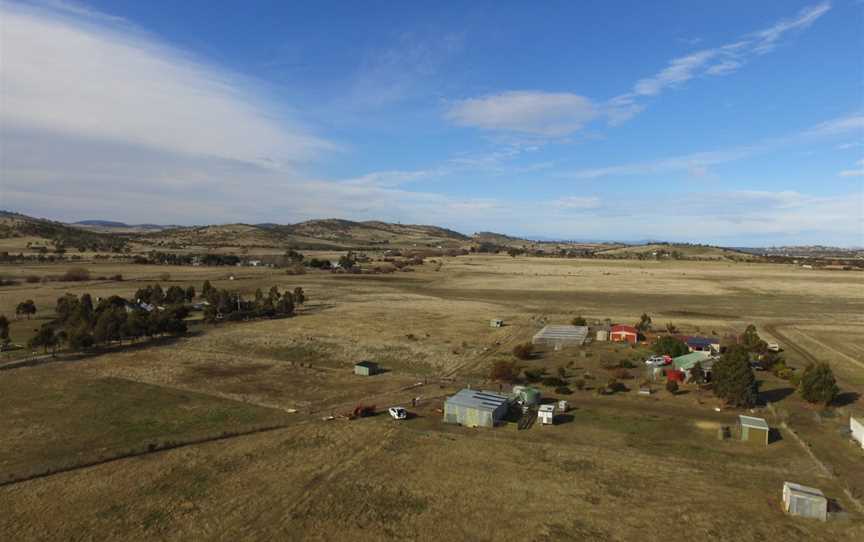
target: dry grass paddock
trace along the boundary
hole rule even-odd
[[[7,415],[1,423],[0,473],[68,464],[99,450],[104,454],[148,442],[240,430],[276,420],[290,425],[284,429],[165,451],[0,487],[0,530],[12,539],[327,540],[337,539],[662,540],[854,540],[864,538],[864,515],[852,500],[864,485],[860,452],[842,440],[839,431],[846,414],[862,409],[864,314],[864,273],[807,271],[791,266],[747,263],[594,261],[481,255],[442,259],[441,267],[427,263],[406,274],[354,275],[314,272],[292,277],[272,269],[181,267],[86,263],[93,276],[123,275],[123,281],[25,283],[0,289],[0,313],[10,315],[19,300],[34,298],[43,319],[63,292],[129,296],[148,282],[200,287],[203,280],[250,295],[258,288],[303,286],[310,300],[295,318],[203,327],[200,333],[175,341],[0,372],[0,404]],[[800,367],[811,358],[830,360],[845,394],[844,404],[826,416],[801,401],[786,381],[758,373],[773,408],[760,411],[774,426],[785,420],[829,468],[827,474],[794,439],[783,436],[766,449],[717,439],[718,426],[734,424],[737,411],[717,411],[712,394],[687,387],[674,397],[661,387],[649,398],[635,393],[642,369],[637,365],[627,391],[599,398],[591,389],[611,375],[604,365],[643,357],[645,350],[599,343],[582,348],[543,352],[522,364],[555,374],[562,366],[569,382],[590,373],[586,388],[566,397],[575,407],[556,426],[517,431],[512,424],[489,431],[446,426],[440,422],[442,398],[467,382],[480,386],[494,361],[512,359],[512,346],[528,340],[544,323],[566,323],[576,315],[634,323],[646,311],[660,328],[669,321],[688,333],[739,333],[751,321],[765,337],[783,342],[790,365]],[[847,514],[826,524],[787,517],[780,509],[780,490],[784,479],[821,487]],[[419,397],[417,417],[398,424],[385,415],[353,421],[322,421],[361,402],[386,407]],[[361,359],[379,360],[387,372],[369,378],[352,375],[351,364]],[[38,265],[1,269],[6,275],[60,274],[64,266]],[[13,321],[13,341],[18,341],[42,321]],[[489,318],[504,318],[504,328],[489,328]]]

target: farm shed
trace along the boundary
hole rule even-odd
[[[819,519],[822,521],[827,521],[827,508],[828,502],[822,491],[818,489],[790,482],[784,482],[783,491],[783,502],[784,510],[789,514],[803,517]]]
[[[490,327],[495,328],[499,328],[503,326],[505,322],[501,319],[491,319],[490,322]]]
[[[690,372],[697,363],[700,363],[706,375],[710,374],[714,361],[709,352],[701,351],[696,351],[684,355],[673,358],[672,364],[675,369],[684,373],[688,381],[690,377]]]
[[[560,325],[547,325],[534,335],[532,340],[532,344],[539,345],[551,345],[557,350],[565,346],[581,346],[586,340],[588,333],[588,326]]]
[[[604,342],[609,340],[609,332],[608,330],[600,329],[602,330],[597,330],[596,333],[595,340],[599,342]]]
[[[524,406],[532,406],[538,404],[541,396],[540,390],[527,386],[517,385],[513,387],[511,394],[510,399]]]
[[[614,342],[627,342],[633,344],[638,343],[638,332],[635,327],[627,325],[620,324],[612,326],[610,333],[610,340]]]
[[[370,361],[362,361],[354,364],[354,374],[364,376],[370,376],[376,374],[381,371],[377,363]]]
[[[861,444],[862,448],[864,448],[864,422],[860,419],[850,416],[850,429],[852,438],[856,441]]]
[[[542,425],[549,425],[554,424],[555,410],[555,404],[544,404],[540,406],[538,412],[538,418]]]
[[[769,442],[770,427],[764,419],[750,416],[739,415],[738,423],[740,439],[741,441],[754,442],[767,446]]]
[[[468,427],[492,427],[506,415],[509,403],[508,398],[490,391],[482,391],[467,389],[463,389],[446,400],[444,404],[444,415],[443,422],[462,425]]]

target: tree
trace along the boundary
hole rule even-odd
[[[213,288],[209,280],[205,280],[202,286],[201,296],[205,298],[205,299],[209,299],[209,296]]]
[[[294,304],[293,295],[289,292],[285,292],[276,304],[275,309],[277,313],[282,315],[291,316],[294,314]]]
[[[94,343],[93,337],[88,328],[85,324],[81,324],[66,331],[67,339],[69,346],[74,350],[82,350],[91,347]]]
[[[103,310],[97,319],[93,329],[93,337],[96,343],[107,343],[120,337],[120,329],[121,323],[117,317],[117,313],[113,310]]]
[[[747,326],[747,327],[741,337],[740,344],[750,351],[755,351],[760,352],[766,349],[767,345],[760,337],[756,329],[755,325],[751,324]]]
[[[165,302],[169,304],[179,304],[183,303],[186,299],[186,292],[181,286],[171,285],[167,290],[165,294]]]
[[[838,395],[839,391],[833,372],[828,364],[823,362],[816,364],[811,363],[807,365],[800,378],[799,390],[803,398],[810,403],[822,404],[826,406],[830,405]]]
[[[28,321],[34,313],[38,312],[36,306],[33,300],[28,299],[28,300],[19,303],[16,308],[16,316],[26,315],[27,317]]]
[[[186,288],[185,293],[185,298],[187,302],[192,302],[194,299],[196,295],[196,291],[194,287],[190,285]]]
[[[514,347],[513,352],[514,356],[522,360],[526,360],[531,359],[533,352],[533,345],[528,342],[519,344]]]
[[[294,302],[298,305],[303,305],[306,299],[305,297],[305,293],[302,287],[296,287],[293,292]]]
[[[57,299],[55,311],[58,316],[58,321],[64,323],[72,318],[73,315],[77,313],[80,302],[75,295],[68,293]]]
[[[751,407],[756,404],[758,397],[758,389],[754,374],[750,364],[749,353],[747,349],[739,345],[728,350],[715,364],[713,368],[713,385],[714,393],[728,403],[740,407]]]
[[[500,360],[494,363],[491,370],[490,377],[493,380],[507,382],[512,382],[516,380],[518,372],[515,362]]]
[[[674,357],[682,356],[689,352],[689,348],[683,341],[671,336],[664,336],[657,339],[652,346],[653,351],[658,355],[668,355]]]
[[[670,394],[675,395],[679,391],[679,387],[678,383],[674,380],[668,380],[666,383],[666,389]]]
[[[588,325],[586,320],[583,316],[579,315],[579,316],[574,317],[571,322],[572,325],[577,326],[584,326]]]
[[[341,268],[347,270],[351,270],[355,265],[355,261],[352,252],[348,252],[347,254],[340,257],[338,263]]]
[[[705,372],[702,366],[701,362],[696,362],[690,371],[690,381],[696,384],[700,389],[705,380]]]
[[[10,326],[9,320],[3,315],[0,315],[0,347],[5,348],[10,342],[10,336],[9,332]]]
[[[122,335],[133,340],[141,337],[147,333],[147,314],[140,310],[134,310],[128,314],[126,319],[122,326],[121,331]]]
[[[643,333],[649,331],[651,328],[652,321],[650,317],[645,313],[643,313],[640,318],[640,322],[635,326],[639,332]]]
[[[31,348],[35,348],[40,347],[44,348],[44,352],[47,353],[49,348],[56,349],[58,342],[55,332],[52,326],[48,324],[43,324],[32,338],[28,342],[28,346]]]

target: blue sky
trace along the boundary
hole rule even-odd
[[[90,218],[179,224],[289,222],[328,217],[438,224],[465,232],[489,230],[531,237],[616,240],[658,239],[736,245],[797,244],[864,246],[864,5],[858,1],[714,2],[440,2],[428,6],[407,2],[252,2],[247,5],[200,1],[167,2],[46,0],[38,2],[0,2],[0,92],[0,208],[68,221]]]

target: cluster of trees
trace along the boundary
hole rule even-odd
[[[664,336],[659,338],[653,343],[652,348],[655,354],[660,355],[668,355],[672,357],[677,357],[689,353],[689,347],[684,342],[677,338],[672,336]]]
[[[10,336],[9,332],[10,324],[9,320],[3,315],[0,315],[0,350],[5,350],[8,346],[10,342]]]
[[[234,321],[256,318],[270,318],[280,316],[293,316],[296,306],[304,304],[306,300],[305,293],[301,287],[295,288],[293,292],[280,292],[277,286],[272,286],[266,295],[260,288],[256,290],[253,299],[245,299],[241,294],[223,289],[216,289],[206,280],[202,287],[202,296],[207,300],[208,304],[204,311],[204,318],[206,322],[216,322],[223,319]]]
[[[174,305],[192,301],[196,295],[195,287],[190,285],[185,289],[179,286],[173,285],[164,291],[158,283],[138,289],[135,294],[135,300],[150,304],[160,305],[165,304]]]
[[[37,312],[37,308],[33,300],[29,299],[19,303],[16,307],[16,317],[26,316],[28,320]]]
[[[108,344],[115,341],[134,340],[144,337],[155,337],[167,334],[176,335],[184,334],[187,330],[185,319],[189,311],[186,307],[180,304],[170,306],[165,310],[146,311],[130,303],[122,297],[114,296],[102,299],[94,305],[91,294],[85,293],[79,297],[73,294],[67,294],[59,298],[56,305],[56,319],[42,326],[28,344],[31,348],[42,347],[46,353],[50,349],[54,350],[65,342],[74,350],[82,350],[98,344]]]
[[[243,262],[242,258],[236,255],[228,254],[206,254],[202,255],[155,252],[151,252],[146,255],[138,255],[133,259],[133,263],[141,264],[182,265],[191,265],[195,263],[206,266],[235,266]]]

